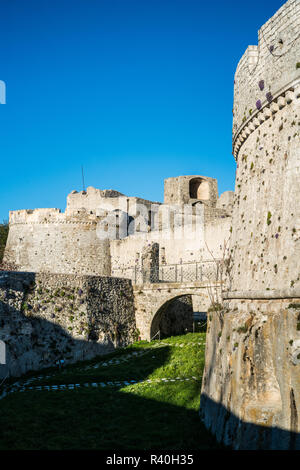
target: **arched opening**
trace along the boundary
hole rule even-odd
[[[171,336],[183,335],[188,333],[205,332],[206,330],[206,318],[208,306],[207,299],[197,295],[184,295],[176,297],[166,302],[159,308],[154,317],[151,324],[150,339],[162,339]]]
[[[190,198],[192,199],[205,200],[209,200],[209,182],[200,178],[194,178],[190,180],[189,184],[189,188]]]

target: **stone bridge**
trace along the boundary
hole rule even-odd
[[[220,292],[220,281],[213,282],[203,281],[198,281],[194,282],[167,282],[151,283],[140,285],[134,285],[133,289],[134,293],[136,314],[136,323],[137,327],[140,332],[141,339],[150,340],[157,332],[154,325],[158,323],[159,318],[162,317],[169,305],[177,299],[188,295],[195,296],[199,296],[202,307],[202,311],[206,311],[211,303],[210,294]]]

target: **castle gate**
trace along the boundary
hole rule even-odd
[[[179,282],[175,283],[167,282],[152,283],[134,286],[133,290],[134,294],[136,314],[136,324],[137,328],[140,332],[141,339],[150,340],[157,332],[160,318],[164,313],[170,304],[176,300],[190,295],[199,297],[203,305],[210,306],[210,293],[217,296],[220,292],[220,280],[213,283],[206,281],[197,281],[195,282]]]

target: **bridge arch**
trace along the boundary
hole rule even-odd
[[[207,311],[209,307],[210,301],[204,293],[202,295],[198,294],[194,295],[190,294],[186,295],[186,294],[179,295],[172,298],[163,303],[158,309],[154,315],[151,323],[150,334],[150,338],[152,338],[159,333],[159,337],[173,336],[193,331],[194,321],[202,316],[202,318],[206,316]]]
[[[191,331],[193,319],[193,309],[191,295],[180,295],[166,301],[155,313],[151,323],[150,338],[153,338],[159,332],[159,337],[172,336],[182,333],[182,334],[187,330]]]
[[[174,301],[191,296],[194,300],[199,299],[199,305],[203,305],[201,312],[207,312],[210,302],[209,293],[207,287],[207,283],[197,282],[187,284],[175,283],[165,283],[149,284],[141,286],[135,286],[134,290],[136,317],[136,325],[140,333],[141,338],[149,341],[157,332],[155,329]],[[220,288],[217,282],[215,288]]]

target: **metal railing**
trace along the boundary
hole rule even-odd
[[[213,261],[190,262],[178,264],[169,264],[161,265],[148,269],[138,266],[136,266],[125,268],[114,269],[111,274],[115,277],[124,277],[132,280],[133,284],[154,283],[176,283],[199,282],[204,282],[208,281],[213,282],[220,280],[220,266],[221,260]]]

